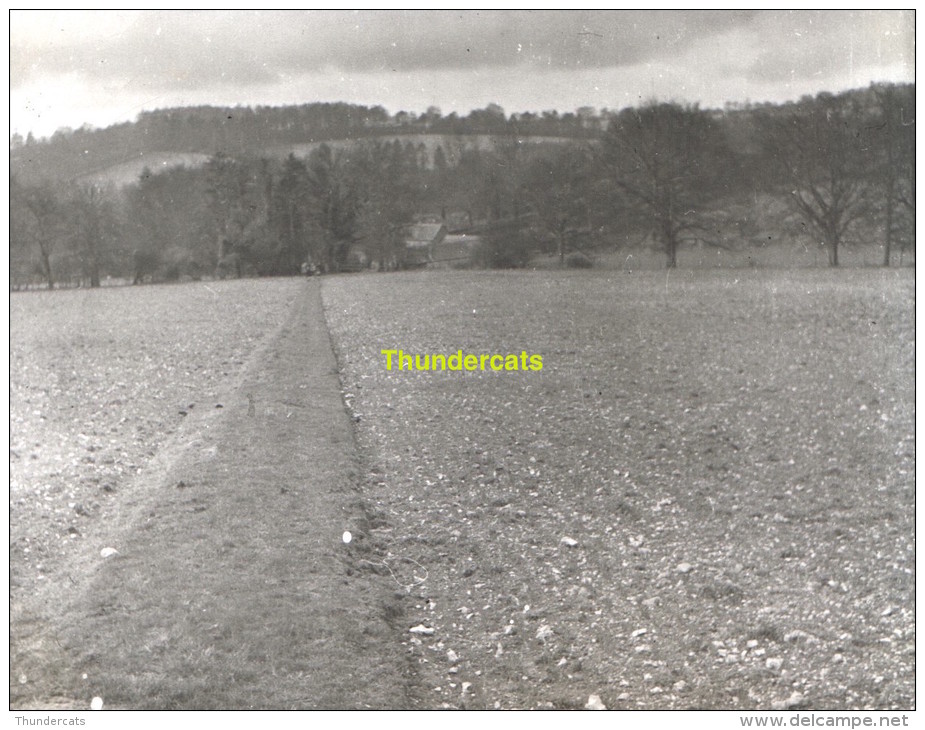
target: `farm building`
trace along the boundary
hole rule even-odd
[[[480,236],[468,234],[449,234],[439,243],[434,245],[431,250],[431,261],[430,268],[464,268],[470,265],[474,254],[482,240]]]
[[[423,266],[432,261],[432,252],[434,247],[442,243],[447,234],[446,227],[441,223],[415,223],[408,228],[405,240],[405,248],[404,265],[409,266]]]

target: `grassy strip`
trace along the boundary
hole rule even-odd
[[[86,591],[80,591],[65,613],[67,625],[58,632],[65,654],[56,694],[69,697],[103,697],[108,707],[151,709],[337,709],[402,706],[405,678],[404,663],[392,644],[393,628],[386,617],[399,615],[388,579],[363,567],[375,561],[375,547],[363,538],[367,517],[355,485],[359,470],[351,424],[343,409],[333,355],[321,312],[318,285],[313,283],[279,336],[246,374],[241,390],[183,454],[149,486],[112,558],[101,559]],[[348,547],[340,537],[349,528],[358,536]]]

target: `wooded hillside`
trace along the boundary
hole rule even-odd
[[[186,277],[296,274],[306,265],[320,271],[399,268],[407,264],[404,241],[408,225],[423,220],[443,222],[452,232],[480,232],[484,245],[472,262],[492,266],[525,265],[535,253],[556,253],[564,266],[570,253],[644,245],[659,247],[669,268],[676,265],[678,248],[693,245],[737,249],[802,241],[823,250],[829,265],[838,265],[842,246],[877,246],[887,266],[914,250],[915,176],[915,86],[881,85],[837,95],[824,93],[785,105],[733,106],[718,111],[658,102],[618,112],[585,108],[572,113],[510,114],[494,104],[461,117],[432,108],[420,116],[346,104],[319,104],[274,108],[185,108],[142,113],[136,122],[103,129],[61,130],[47,140],[11,139],[11,286],[83,283],[94,287],[109,277],[138,282]]]

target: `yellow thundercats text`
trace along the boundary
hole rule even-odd
[[[400,349],[384,349],[380,351],[385,357],[386,369],[390,371],[394,369],[401,371],[435,371],[439,370],[462,371],[489,370],[498,371],[541,371],[543,367],[542,355],[528,354],[525,350],[518,354],[463,354],[462,349],[448,356],[440,354],[409,354]]]

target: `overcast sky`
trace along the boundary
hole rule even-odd
[[[385,106],[390,111],[422,111],[432,105],[464,114],[495,101],[507,111],[572,111],[581,106],[618,109],[653,98],[722,106],[725,101],[781,101],[815,93],[867,86],[871,81],[914,81],[914,12],[908,11],[360,11],[12,11],[10,18],[11,131],[47,136],[60,127],[103,126],[135,118],[139,111],[185,105],[271,105],[339,101]]]

